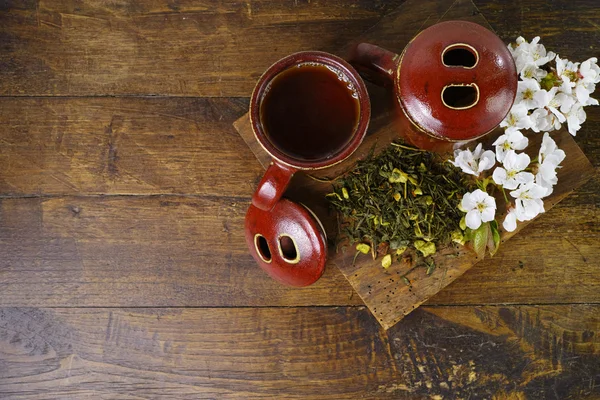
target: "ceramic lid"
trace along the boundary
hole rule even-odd
[[[271,211],[264,211],[252,205],[248,209],[245,221],[245,232],[247,244],[251,254],[259,265],[264,270],[274,279],[284,284],[295,286],[307,286],[318,280],[324,271],[327,253],[326,239],[319,221],[311,211],[302,205],[293,202],[284,198],[279,201]]]
[[[508,113],[516,96],[518,78],[514,61],[505,44],[492,32],[475,23],[463,21],[447,21],[432,26],[424,30],[409,43],[402,54],[398,70],[397,89],[401,105],[407,117],[422,130],[433,136],[452,141],[470,140],[483,135],[494,129]]]

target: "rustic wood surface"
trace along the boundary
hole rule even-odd
[[[199,1],[174,0],[128,1],[0,0],[0,399],[394,398],[455,399],[600,399],[600,294],[598,213],[600,178],[596,176],[525,229],[493,258],[476,266],[390,330],[384,332],[337,269],[331,267],[316,285],[302,290],[279,287],[258,270],[246,252],[242,231],[245,208],[263,170],[231,124],[247,110],[247,99],[258,76],[273,60],[304,48],[335,51],[399,7],[403,1]],[[540,34],[546,46],[575,61],[598,55],[600,12],[596,1],[475,1],[480,13],[506,42],[521,34],[529,38]],[[600,108],[587,108],[588,119],[575,139],[598,172],[600,165]],[[432,13],[446,12],[453,1],[428,2]],[[405,39],[389,37],[388,47]]]

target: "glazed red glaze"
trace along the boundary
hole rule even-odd
[[[253,257],[262,269],[271,277],[281,283],[292,286],[307,286],[317,281],[321,276],[325,268],[327,253],[326,239],[319,222],[314,217],[308,209],[287,199],[282,199],[269,211],[265,211],[251,205],[247,211],[245,235],[248,247]],[[293,239],[297,261],[283,258],[286,252],[281,248],[280,238],[284,235]],[[260,247],[256,245],[258,239],[256,235],[264,237],[269,249],[270,257],[266,254],[262,254]]]
[[[279,200],[289,185],[291,178],[296,171],[296,169],[287,165],[273,162],[268,168],[259,184],[257,189],[253,195],[252,200],[252,204],[259,209],[267,211],[272,209]]]
[[[265,173],[254,195],[246,216],[245,227],[246,240],[251,253],[259,265],[273,278],[284,284],[295,286],[305,286],[314,283],[321,275],[325,267],[327,251],[325,236],[319,221],[308,209],[282,197],[294,173],[298,170],[309,170],[329,167],[342,161],[351,155],[361,143],[366,133],[370,117],[370,103],[365,85],[360,76],[351,65],[340,58],[327,53],[312,51],[292,54],[273,64],[260,78],[252,94],[249,113],[252,128],[258,142],[272,156],[273,161]],[[335,153],[319,159],[309,160],[292,157],[280,150],[270,141],[261,121],[261,106],[270,84],[277,75],[289,68],[302,63],[311,63],[330,67],[342,74],[351,84],[358,98],[358,116],[355,128],[345,146]],[[279,239],[281,235],[287,235],[294,244],[299,259],[293,262],[285,259],[280,251]],[[261,255],[255,241],[259,234],[269,246],[271,258],[267,261]]]
[[[426,148],[436,147],[440,143],[436,140],[456,142],[473,140],[488,133],[498,126],[510,110],[516,95],[518,78],[514,61],[506,46],[495,34],[479,25],[465,21],[447,21],[432,26],[424,30],[409,43],[400,56],[371,44],[363,43],[355,47],[351,55],[352,62],[377,72],[393,86],[402,113],[414,126],[408,137],[415,145]],[[442,94],[445,87],[467,86],[478,90],[478,99],[474,104],[462,109],[458,106],[453,108],[443,101]],[[444,52],[453,49],[464,49],[473,54],[475,62],[473,66],[445,65],[443,58]],[[422,135],[430,135],[426,140],[418,140]]]
[[[261,145],[279,164],[284,164],[302,170],[310,170],[328,167],[342,161],[351,155],[361,143],[366,133],[370,117],[370,103],[365,84],[359,74],[349,63],[338,57],[328,53],[316,51],[307,51],[292,54],[276,62],[261,76],[252,94],[249,113],[252,127],[257,140]],[[358,96],[359,108],[359,117],[352,137],[347,144],[338,153],[326,158],[314,160],[304,160],[291,157],[280,150],[271,143],[261,121],[260,108],[267,89],[272,81],[278,74],[291,67],[302,63],[313,63],[331,67],[341,72],[352,84]]]

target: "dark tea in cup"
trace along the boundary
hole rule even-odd
[[[290,67],[279,74],[272,80],[264,96],[261,106],[260,119],[268,139],[273,145],[290,157],[305,160],[327,159],[334,156],[347,146],[355,131],[359,116],[360,107],[356,88],[342,72],[330,66],[312,63],[302,63]]]

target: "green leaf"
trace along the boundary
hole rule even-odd
[[[490,227],[491,234],[489,235],[488,242],[488,249],[491,256],[495,255],[499,247],[500,243],[500,235],[498,227],[498,224],[496,220],[494,220],[489,223]]]
[[[477,230],[473,231],[472,244],[473,242],[473,248],[478,257],[483,258],[485,254],[486,247],[487,247],[489,231],[489,223],[482,223],[480,227]]]
[[[466,222],[466,215],[462,217],[459,223],[459,227],[464,231],[468,230],[467,229]]]
[[[468,242],[472,240],[473,238],[473,233],[474,231],[469,228],[466,228],[464,231],[464,238],[465,242]]]

